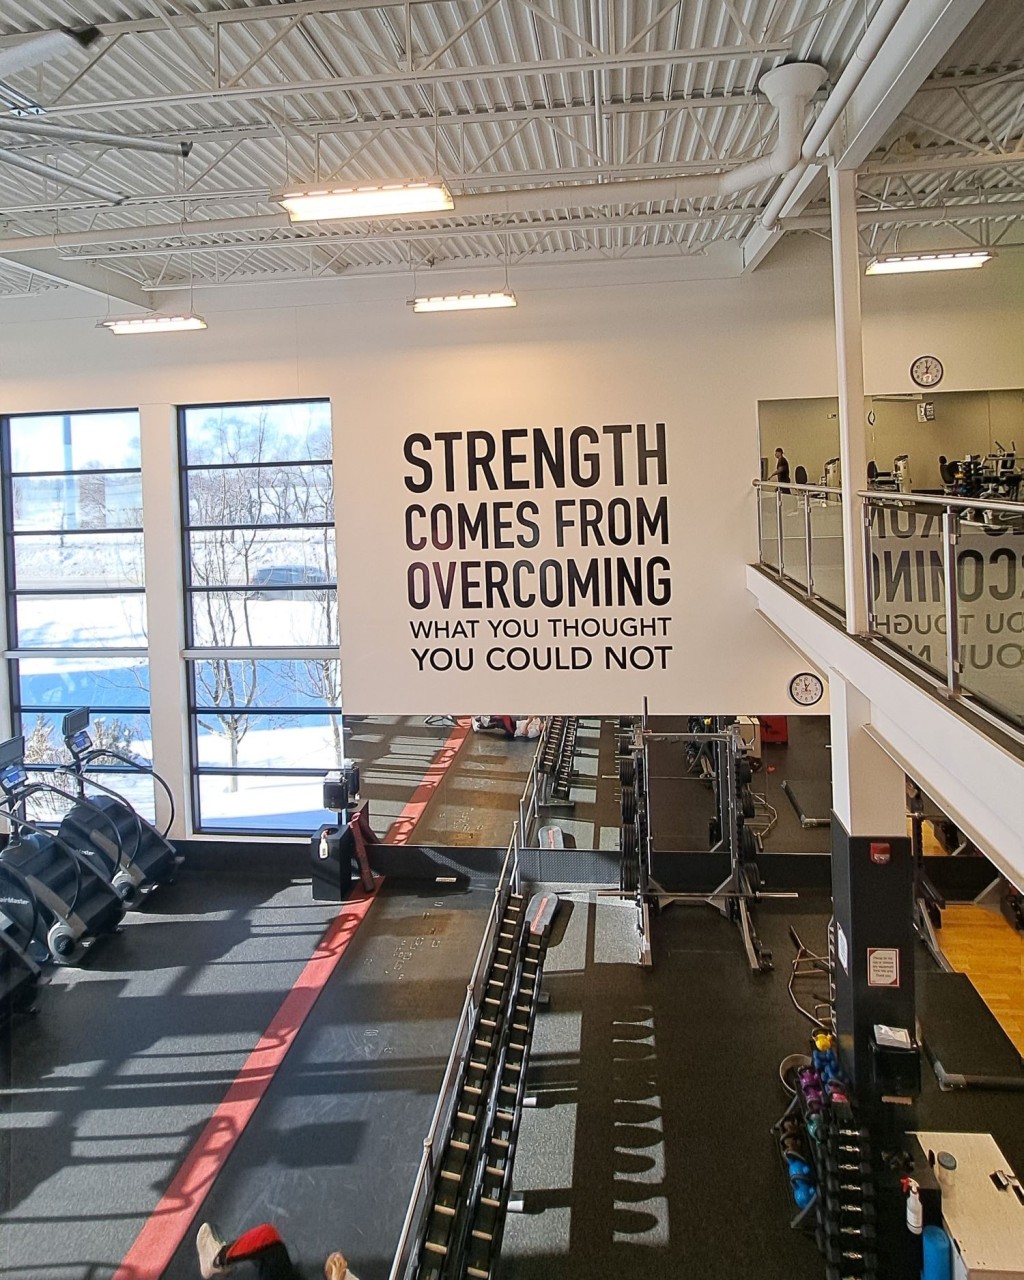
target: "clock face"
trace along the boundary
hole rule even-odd
[[[805,672],[795,675],[791,680],[789,686],[789,693],[794,702],[802,706],[812,706],[822,699],[824,691],[823,681],[816,674]]]
[[[910,368],[910,376],[917,385],[924,387],[934,387],[942,380],[944,370],[941,362],[935,356],[922,356],[915,359]]]

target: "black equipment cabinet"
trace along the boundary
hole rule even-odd
[[[341,827],[324,823],[311,838],[312,897],[319,901],[343,901],[351,891],[353,880],[352,866],[354,849],[354,838],[348,826]]]

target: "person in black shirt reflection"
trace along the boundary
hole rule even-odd
[[[790,465],[784,454],[782,447],[775,449],[775,456],[776,464],[775,471],[769,476],[769,480],[777,480],[780,485],[787,485],[790,481]],[[788,492],[788,489],[784,489],[783,492]]]

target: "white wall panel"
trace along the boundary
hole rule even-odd
[[[211,322],[208,332],[118,339],[94,328],[88,316],[54,320],[52,298],[34,300],[0,308],[0,412],[329,395],[333,405],[337,466],[342,485],[339,550],[347,708],[353,712],[455,713],[511,707],[529,711],[631,712],[648,696],[652,712],[784,712],[788,679],[800,664],[752,609],[743,568],[756,552],[752,479],[758,469],[757,400],[836,394],[828,247],[809,240],[784,248],[751,276],[702,282],[673,280],[670,261],[659,279],[587,286],[582,273],[553,270],[513,280],[521,302],[516,312],[415,316],[405,304],[411,281],[361,281],[198,295],[196,306]],[[410,657],[406,598],[401,441],[410,432],[664,421],[668,430],[673,632],[670,670],[611,681],[605,671],[503,675],[487,672],[426,680]],[[1019,311],[1024,265],[1008,256],[966,280],[871,280],[865,289],[867,391],[902,390],[911,358],[926,350],[942,357],[948,373],[942,389],[1024,385],[1024,345]]]

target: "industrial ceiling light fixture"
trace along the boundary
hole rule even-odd
[[[419,313],[481,309],[508,308],[518,306],[515,294],[507,287],[502,290],[483,293],[474,293],[464,292],[450,295],[418,297],[409,300],[414,312]]]
[[[274,197],[287,211],[292,222],[392,216],[450,211],[454,209],[454,200],[446,185],[438,180],[359,188],[303,187],[287,190]]]
[[[182,314],[154,314],[130,317],[110,318],[98,322],[97,327],[105,328],[117,335],[170,332],[206,329],[208,325],[203,318],[190,311]]]
[[[884,255],[872,258],[865,268],[866,275],[896,274],[980,268],[994,256],[989,249],[976,250],[928,252]]]

